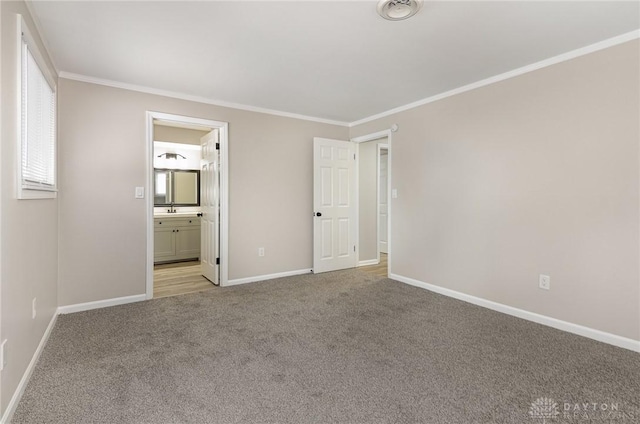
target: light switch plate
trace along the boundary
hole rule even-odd
[[[394,199],[398,197],[398,193],[397,189],[393,188],[395,189],[392,189],[392,198],[394,198]]]
[[[144,187],[136,187],[135,190],[135,198],[139,199],[143,199],[144,197]]]

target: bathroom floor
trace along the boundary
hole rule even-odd
[[[363,266],[359,268],[360,270],[376,276],[382,278],[388,278],[388,258],[386,253],[380,253],[380,263],[376,265]]]
[[[208,280],[200,274],[200,261],[178,262],[177,263],[154,265],[154,290],[153,297],[158,298],[211,290],[216,287]]]
[[[200,261],[189,261],[176,263],[162,264],[154,266],[154,298],[168,297],[177,295],[211,290],[216,287],[208,280],[200,274]],[[387,278],[387,254],[380,254],[380,264],[361,267],[360,270],[383,278]]]

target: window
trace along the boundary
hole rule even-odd
[[[22,38],[20,48],[20,61],[21,65],[20,86],[21,90],[20,103],[21,130],[20,128],[18,167],[19,174],[18,183],[18,198],[24,199],[43,198],[55,198],[57,189],[56,178],[56,97],[55,84],[39,51],[28,31],[24,22],[20,19]]]

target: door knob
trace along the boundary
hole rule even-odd
[[[322,213],[318,212],[315,214],[315,216],[320,217],[322,216]]]

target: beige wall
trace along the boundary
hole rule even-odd
[[[13,2],[1,1],[0,5],[1,11],[1,77],[2,129],[0,153],[0,180],[1,188],[0,219],[1,245],[0,249],[1,313],[0,339],[6,339],[7,367],[1,372],[1,401],[0,410],[4,413],[57,307],[57,289],[56,285],[57,267],[58,200],[16,200],[16,153],[18,132],[17,85],[17,60],[18,56],[16,31],[17,13],[22,15],[42,52],[46,55],[28,11],[23,2]],[[31,318],[32,300],[37,297],[37,319]],[[51,73],[56,74],[49,61]]]
[[[202,131],[184,128],[173,127],[161,125],[153,125],[154,135],[154,140],[159,141],[189,144],[195,144],[200,145],[200,139],[210,131]]]
[[[640,341],[639,226],[639,92],[639,44],[637,40],[352,128],[352,137],[387,129],[395,122],[400,128],[393,136],[392,187],[398,189],[398,199],[392,199],[391,244],[392,273]],[[551,275],[551,291],[538,289],[538,274]]]
[[[134,187],[146,185],[146,157],[145,112],[149,110],[229,122],[230,189],[229,278],[234,279],[302,269],[312,268],[312,141],[314,136],[343,139],[348,138],[348,128],[203,104],[68,80],[60,78],[59,113],[61,167],[59,285],[59,305],[66,305],[145,293],[146,223],[145,200],[134,199]],[[257,257],[258,247],[265,247],[265,257]],[[113,156],[112,152],[127,152]]]
[[[377,194],[378,176],[377,162],[378,144],[388,142],[386,137],[383,139],[359,143],[359,171],[358,169],[359,185],[359,261],[363,261],[376,260],[378,251],[377,206],[378,198]]]
[[[0,2],[0,83],[1,106],[0,185],[0,340],[7,339],[7,366],[0,375],[0,409],[3,414],[58,305],[65,305],[145,293],[146,201],[133,199],[133,187],[146,185],[145,111],[150,110],[230,122],[230,275],[232,279],[307,268],[311,268],[312,230],[312,137],[344,139],[379,131],[397,122],[401,127],[393,139],[393,184],[400,196],[392,201],[393,273],[640,341],[639,114],[639,44],[635,41],[359,126],[352,129],[201,104],[62,79],[59,83],[59,198],[55,200],[15,200],[16,112],[16,13],[22,13],[34,36],[39,36],[23,2]],[[552,288],[548,293],[536,288],[539,273],[551,274]],[[36,320],[31,320],[31,301],[35,297],[39,306]],[[257,257],[257,247],[265,247],[266,257]]]

